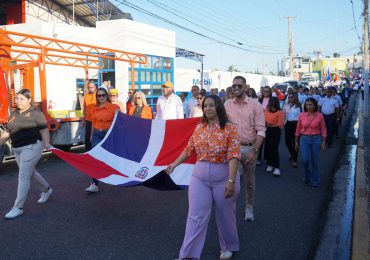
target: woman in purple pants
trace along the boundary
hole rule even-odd
[[[235,126],[227,122],[227,117],[226,112],[221,100],[218,96],[212,95],[206,97],[202,104],[203,116],[202,121],[197,127],[190,139],[186,148],[176,160],[167,167],[167,173],[171,174],[174,169],[193,154],[197,154],[197,159],[191,179],[188,192],[189,206],[185,235],[179,256],[180,259],[200,259],[205,240],[208,224],[212,209],[212,205],[215,205],[215,212],[221,250],[220,259],[230,259],[234,251],[239,251],[239,241],[236,223],[236,200],[240,190],[240,177],[237,173],[237,168],[240,157],[240,149],[239,138]]]

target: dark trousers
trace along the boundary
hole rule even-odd
[[[107,131],[100,131],[95,129],[92,138],[92,148],[93,148],[101,142],[105,137],[107,133]],[[98,180],[93,178],[91,182],[98,186],[99,182]]]
[[[260,146],[257,160],[261,162],[262,161],[262,157],[263,149],[265,144],[265,140],[262,140],[264,141],[260,144],[262,145]],[[265,159],[265,156],[264,157]]]
[[[91,139],[90,141],[92,126],[92,122],[87,120],[85,120],[85,152],[87,152],[91,150],[92,148]]]
[[[293,162],[297,162],[298,155],[298,151],[295,148],[295,133],[297,125],[297,121],[287,121],[285,127],[285,144],[289,152]]]
[[[266,134],[264,155],[267,162],[267,165],[272,166],[279,169],[279,160],[280,162],[279,153],[279,145],[280,141],[281,129],[278,127],[267,127]]]
[[[329,115],[324,115],[324,119],[326,127],[327,133],[327,139],[326,139],[328,146],[331,146],[333,140],[333,136],[335,131],[336,125],[336,115],[337,114],[333,113]]]

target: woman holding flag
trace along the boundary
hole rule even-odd
[[[217,95],[206,96],[202,104],[203,115],[202,122],[198,125],[193,134],[190,138],[187,146],[181,154],[173,163],[168,166],[166,170],[168,174],[172,173],[176,167],[188,159],[191,155],[196,154],[197,159],[190,182],[188,191],[189,207],[185,235],[179,256],[180,259],[200,259],[206,236],[207,228],[212,210],[212,205],[215,204],[215,212],[221,250],[220,259],[230,259],[234,251],[239,251],[239,242],[236,221],[236,200],[240,190],[240,177],[237,173],[237,169],[240,156],[240,140],[236,129],[234,125],[228,123],[226,111],[221,99]]]

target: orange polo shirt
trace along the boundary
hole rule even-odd
[[[108,130],[110,127],[114,118],[116,110],[120,109],[118,108],[120,107],[115,104],[111,104],[113,103],[106,102],[103,107],[99,107],[96,105],[92,111],[92,124],[93,128],[100,130]]]
[[[86,93],[85,98],[84,96],[84,101],[83,105],[85,112],[85,120],[90,121],[92,121],[92,111],[94,108],[96,104],[96,91],[92,93]]]
[[[283,126],[283,122],[284,116],[281,110],[275,112],[271,112],[267,110],[264,113],[265,117],[265,121],[268,127],[269,126],[277,126],[280,128],[284,127]]]

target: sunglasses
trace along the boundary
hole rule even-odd
[[[243,85],[241,84],[233,84],[232,87],[234,90],[237,86],[239,89],[243,88]]]
[[[106,94],[98,94],[97,97],[100,98],[105,98],[106,96]]]

